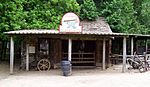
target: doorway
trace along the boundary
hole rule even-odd
[[[96,45],[96,41],[92,40],[72,40],[72,60],[71,62],[73,66],[95,66],[95,53]],[[62,48],[63,58],[66,58],[67,60],[68,54],[68,40],[63,40],[62,43]]]

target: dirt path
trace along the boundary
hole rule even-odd
[[[40,73],[36,73],[36,72],[34,73],[26,74],[10,76],[8,78],[1,80],[0,81],[0,87],[149,87],[150,79],[150,74],[149,72],[143,73],[133,73],[115,74],[105,73],[107,74],[101,74],[87,75],[77,76],[79,75],[74,75],[67,77],[66,77],[59,75],[50,76],[46,74],[47,75],[40,75]]]
[[[9,67],[3,67],[5,70],[0,71],[0,87],[149,87],[150,83],[150,71],[148,72],[143,73],[139,73],[136,71],[134,72],[131,72],[121,73],[121,66],[116,66],[118,67],[113,68],[115,67],[110,68],[105,71],[103,71],[97,68],[97,69],[75,69],[74,68],[72,76],[64,77],[62,74],[61,70],[52,70],[47,72],[29,71],[30,72],[21,71],[17,72],[13,75],[9,75],[8,73]]]
[[[9,75],[9,71],[8,73],[9,69],[9,66],[7,62],[0,62],[0,80],[8,77]]]

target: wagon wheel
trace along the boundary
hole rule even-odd
[[[50,68],[50,61],[47,59],[42,59],[38,62],[37,67],[39,71],[48,71]]]

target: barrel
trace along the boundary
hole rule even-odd
[[[62,61],[61,62],[61,68],[63,72],[64,77],[65,76],[67,76],[71,75],[72,71],[72,66],[70,61],[64,60]]]

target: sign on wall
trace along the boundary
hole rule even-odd
[[[29,46],[29,53],[35,53],[35,46]]]
[[[67,13],[62,17],[61,24],[59,27],[59,32],[66,32],[70,33],[73,32],[71,33],[76,32],[82,32],[82,29],[80,25],[79,26],[80,22],[79,17],[74,13],[70,12],[68,13]]]

